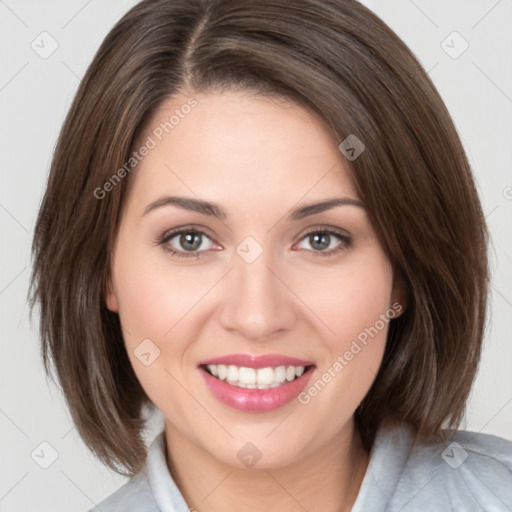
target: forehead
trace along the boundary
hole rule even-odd
[[[333,197],[339,195],[357,198],[350,171],[333,135],[316,116],[297,104],[285,99],[257,96],[244,92],[193,94],[194,103],[190,101],[190,96],[177,96],[161,105],[139,140],[134,150],[146,144],[153,147],[141,161],[132,177],[137,203],[155,199],[155,195],[181,193],[246,206],[258,202],[269,206],[282,203],[284,199],[294,202],[304,199]]]

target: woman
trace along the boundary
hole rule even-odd
[[[43,357],[48,370],[52,360],[81,437],[105,464],[134,478],[97,507],[101,510],[375,510],[504,510],[511,505],[512,443],[493,436],[457,431],[479,362],[487,302],[487,230],[469,165],[447,110],[421,66],[394,33],[368,10],[354,1],[150,1],[139,3],[110,31],[85,75],[60,135],[34,237],[33,303],[40,302]],[[146,406],[162,411],[166,427],[147,451],[143,438]]]

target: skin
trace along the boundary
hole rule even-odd
[[[133,172],[112,257],[112,277],[107,290],[107,307],[119,313],[132,366],[144,389],[164,417],[169,469],[189,506],[201,511],[278,510],[338,511],[352,509],[369,461],[353,422],[354,411],[369,390],[382,360],[389,323],[305,406],[295,400],[281,408],[265,412],[241,412],[222,404],[206,387],[197,367],[200,360],[234,353],[279,354],[315,361],[316,369],[309,383],[313,383],[349,348],[352,341],[398,301],[403,304],[403,288],[394,281],[392,269],[362,206],[342,205],[297,221],[286,220],[291,209],[339,196],[359,199],[338,142],[316,117],[295,103],[235,91],[192,95],[199,103],[142,161]],[[148,205],[166,195],[177,195],[216,202],[228,215],[222,220],[167,204],[143,214]],[[169,229],[192,225],[207,231],[196,257],[180,258],[171,255],[165,246],[189,255],[178,236],[162,245],[157,239]],[[325,226],[350,234],[351,246],[332,234],[328,248],[319,250],[307,233],[309,229]],[[253,263],[247,263],[235,250],[248,235],[254,238],[264,251]],[[143,339],[149,339],[160,349],[160,355],[147,367],[133,353]],[[162,105],[149,127],[157,126],[188,100],[188,96],[177,96]],[[253,468],[246,468],[236,454],[247,442],[253,443],[263,456]],[[339,252],[327,256],[320,254],[339,248]],[[151,128],[140,138],[141,144],[151,132]]]

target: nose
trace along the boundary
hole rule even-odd
[[[266,341],[275,336],[281,336],[287,331],[292,329],[298,318],[298,302],[293,292],[293,283],[286,281],[286,277],[265,250],[256,261],[249,263],[242,258],[238,254],[234,254],[234,269],[226,276],[224,285],[226,293],[219,319],[224,329],[235,332],[241,337],[255,341]]]

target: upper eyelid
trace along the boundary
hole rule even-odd
[[[202,226],[192,225],[186,225],[184,226],[178,227],[166,230],[159,237],[160,241],[168,239],[167,240],[171,239],[180,234],[184,233],[193,232],[203,234],[209,237],[213,241],[215,241],[215,236],[212,235],[210,230]]]

